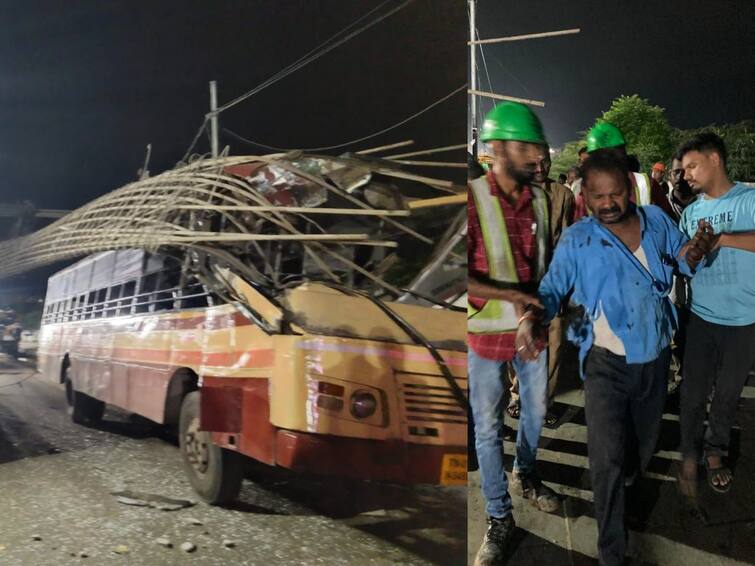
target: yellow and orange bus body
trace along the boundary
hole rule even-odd
[[[48,323],[41,327],[38,358],[40,371],[51,381],[61,383],[65,365],[69,363],[77,391],[161,423],[175,423],[188,376],[197,376],[200,393],[201,428],[211,432],[214,443],[262,462],[302,471],[408,483],[463,483],[466,479],[466,417],[430,352],[421,346],[378,339],[350,338],[298,331],[292,334],[268,334],[229,304],[205,308]],[[441,349],[440,353],[460,388],[466,390],[466,356],[464,351]],[[350,410],[350,399],[355,392],[371,392],[379,402],[375,415],[357,419]],[[442,317],[441,326],[452,320],[464,325],[463,313],[451,313],[423,307],[400,305],[400,309],[418,320]],[[329,295],[320,288],[309,294],[306,288],[299,291],[300,303]],[[386,320],[374,321],[377,327],[386,326]],[[325,297],[342,303],[342,297]]]

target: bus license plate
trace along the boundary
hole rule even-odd
[[[442,461],[440,485],[467,485],[467,454],[445,454]]]

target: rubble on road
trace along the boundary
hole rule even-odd
[[[181,550],[188,553],[194,552],[197,548],[195,544],[192,543],[187,541],[181,544],[180,547]]]
[[[116,496],[116,501],[123,504],[134,506],[152,507],[159,510],[168,511],[173,511],[194,506],[196,502],[188,500],[168,498],[160,495],[136,492],[129,490],[112,492],[111,495]]]

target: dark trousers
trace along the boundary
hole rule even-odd
[[[666,395],[666,384],[670,360],[670,351],[667,347],[656,360],[642,364],[627,364],[625,357],[616,355],[604,349],[592,347],[585,362],[585,408],[588,438],[588,455],[596,518],[598,526],[598,552],[601,566],[620,565],[624,563],[627,536],[624,522],[625,494],[624,477],[636,471],[644,471],[656,447]],[[628,469],[627,450],[628,444],[636,449],[633,459],[639,466],[639,470]]]
[[[711,323],[692,313],[687,330],[687,347],[684,360],[684,378],[681,388],[681,407],[680,418],[681,440],[680,451],[684,456],[698,459],[703,455],[724,455],[728,453],[731,428],[734,422],[737,405],[749,372],[755,362],[755,324],[744,326],[727,326]],[[707,397],[715,384],[715,391],[708,417],[708,430],[704,430]]]

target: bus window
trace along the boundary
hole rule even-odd
[[[180,272],[175,270],[163,271],[158,284],[158,292],[156,293],[153,308],[154,311],[172,310],[174,307],[174,298],[180,282]]]
[[[127,315],[132,313],[132,307],[134,300],[136,285],[136,280],[126,282],[122,285],[120,297],[118,303],[118,309],[116,315],[119,316]]]
[[[155,272],[143,277],[141,281],[141,287],[139,292],[135,299],[134,313],[143,313],[151,311],[155,300],[159,277],[160,276],[159,272]]]
[[[202,284],[194,277],[190,276],[179,291],[179,308],[184,309],[208,307],[208,293]]]
[[[107,293],[107,288],[103,288],[96,291],[95,298],[95,304],[93,310],[93,318],[100,318],[105,316],[105,304]]]
[[[75,307],[74,307],[72,315],[73,315],[73,320],[83,320],[83,313],[86,297],[87,296],[83,294],[76,297]]]
[[[93,314],[96,297],[96,291],[90,291],[87,296],[84,312],[84,318],[89,319],[93,318]]]
[[[121,291],[121,285],[114,285],[107,290],[109,291],[107,300],[105,302],[105,306],[104,317],[111,317],[116,316],[117,310],[117,301],[120,295]]]

